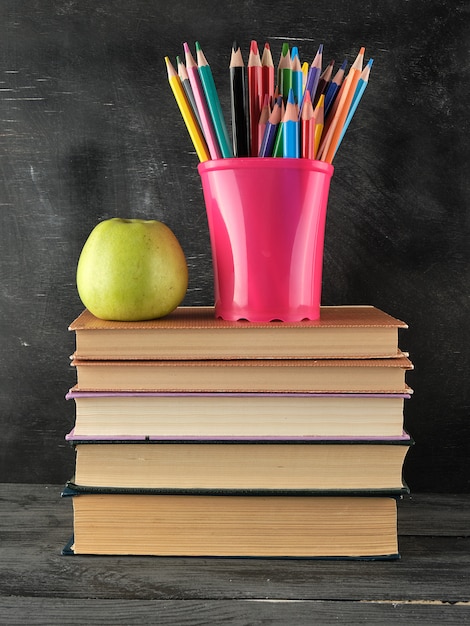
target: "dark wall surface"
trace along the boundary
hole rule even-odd
[[[74,348],[74,338],[66,328],[82,309],[75,286],[76,260],[89,233],[100,220],[114,216],[155,218],[166,222],[180,239],[189,263],[190,282],[185,304],[213,304],[210,246],[196,157],[167,81],[163,56],[182,54],[182,43],[200,41],[212,69],[225,113],[229,113],[228,66],[232,41],[237,39],[247,59],[250,39],[270,42],[276,64],[284,41],[299,47],[301,59],[311,62],[320,43],[324,43],[324,61],[353,61],[361,45],[374,60],[370,84],[336,158],[328,210],[324,265],[323,304],[372,304],[408,322],[409,330],[401,332],[401,349],[409,351],[416,368],[407,378],[415,393],[406,405],[406,425],[416,442],[406,461],[405,478],[414,491],[469,491],[470,411],[469,136],[469,5],[465,0],[311,1],[257,2],[164,2],[153,0],[3,0],[0,4],[0,465],[2,482],[65,482],[73,472],[74,454],[63,439],[74,423],[74,406],[63,398],[76,379],[68,359]]]

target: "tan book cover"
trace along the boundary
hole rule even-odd
[[[405,393],[408,388],[405,381],[405,373],[413,367],[407,356],[403,355],[392,359],[318,359],[250,360],[164,361],[100,361],[73,359],[72,364],[77,370],[77,389],[83,391],[164,391],[187,392],[191,391],[212,392],[307,392]]]
[[[321,308],[321,317],[318,321],[256,323],[244,321],[231,322],[215,318],[214,307],[180,307],[164,318],[140,322],[116,322],[97,319],[86,309],[68,327],[76,336],[76,358],[109,360],[114,359],[189,359],[308,358],[353,358],[396,357],[398,350],[398,329],[408,328],[405,323],[372,306],[332,306]]]

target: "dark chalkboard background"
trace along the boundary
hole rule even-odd
[[[464,0],[399,0],[352,2],[345,0],[174,2],[151,0],[2,0],[0,7],[0,301],[1,320],[0,387],[0,480],[15,482],[64,482],[73,472],[74,454],[63,439],[74,422],[74,406],[63,399],[76,377],[67,360],[75,344],[67,326],[82,309],[75,287],[75,267],[84,240],[99,220],[114,216],[155,218],[166,222],[180,239],[188,259],[191,280],[185,304],[212,304],[212,271],[207,228],[195,154],[167,82],[163,56],[182,54],[182,41],[200,41],[213,70],[224,110],[229,113],[228,64],[232,41],[236,38],[247,56],[250,39],[270,42],[276,64],[283,40],[299,46],[301,58],[311,62],[320,42],[325,45],[324,60],[352,61],[361,45],[366,45],[366,58],[375,58],[370,85],[337,156],[328,211],[322,304],[373,304],[408,322],[410,328],[401,334],[401,348],[409,351],[416,367],[407,380],[416,392],[406,406],[406,425],[417,442],[406,461],[406,479],[413,491],[468,491],[470,486],[470,389],[469,158],[469,4]]]

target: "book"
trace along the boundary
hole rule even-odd
[[[126,360],[106,361],[73,359],[71,363],[76,367],[78,389],[82,391],[138,391],[269,392],[311,392],[404,393],[408,390],[405,381],[405,372],[412,368],[411,361],[402,353],[401,357],[380,359],[303,359],[264,360],[256,359],[246,360],[168,361],[162,360],[134,361]]]
[[[74,432],[75,436],[154,436],[179,438],[196,437],[239,437],[282,436],[286,437],[307,436],[399,436],[402,432],[405,399],[410,398],[411,389],[407,394],[370,394],[228,393],[86,392],[78,391],[75,386],[67,393],[66,398],[75,402],[76,415]]]
[[[309,491],[320,490],[332,492],[386,490],[400,493],[405,489],[402,476],[403,463],[411,443],[410,437],[405,433],[400,437],[367,439],[315,438],[282,439],[278,438],[206,440],[168,440],[143,438],[98,440],[81,439],[71,434],[68,439],[76,449],[75,484],[99,487],[177,490],[218,490]]]
[[[362,559],[398,558],[397,517],[396,501],[393,497],[307,496],[221,495],[176,495],[125,493],[87,493],[65,489],[63,496],[72,495],[73,507],[74,539],[64,554],[136,555],[173,556],[311,558],[351,558]]]
[[[119,322],[100,320],[85,309],[68,327],[76,336],[76,358],[104,360],[121,359],[170,359],[183,360],[187,359],[316,358],[353,358],[396,357],[398,350],[398,329],[407,328],[405,323],[372,306],[336,306],[321,308],[321,319],[314,321],[261,323],[241,321],[225,321],[215,317],[214,307],[180,307],[164,318],[140,322]]]

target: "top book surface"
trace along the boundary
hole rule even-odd
[[[321,308],[321,318],[315,321],[258,323],[243,321],[232,322],[216,318],[213,307],[179,307],[172,313],[164,318],[138,322],[117,322],[98,319],[85,309],[68,327],[76,336],[76,351],[74,356],[79,359],[166,359],[170,360],[199,359],[298,358],[392,358],[398,355],[398,330],[407,328],[407,324],[372,306],[326,306]]]

